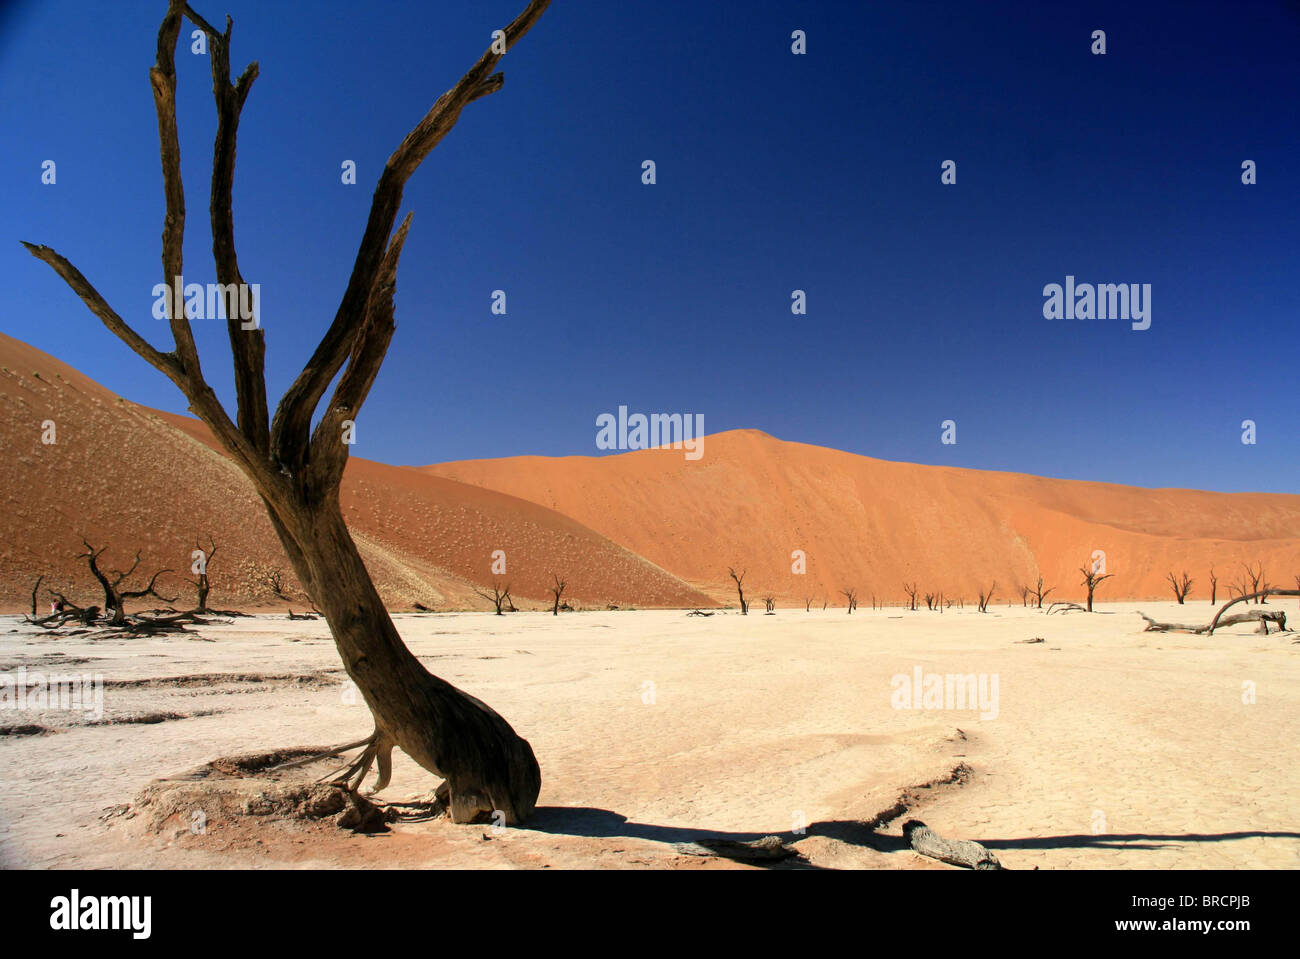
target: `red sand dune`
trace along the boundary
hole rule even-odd
[[[0,333],[0,429],[7,455],[0,457],[0,487],[3,497],[0,552],[0,610],[26,610],[36,576],[45,575],[40,602],[48,603],[45,587],[58,589],[80,604],[103,603],[84,560],[75,559],[83,534],[95,545],[111,544],[103,564],[126,570],[138,548],[143,551],[141,570],[168,567],[188,575],[195,538],[213,534],[219,547],[210,570],[213,606],[283,605],[265,584],[265,571],[278,568],[297,587],[260,501],[240,471],[219,452],[201,422],[131,404],[42,352]],[[526,501],[411,470],[353,458],[345,474],[341,501],[353,535],[385,601],[399,609],[418,601],[435,609],[487,607],[471,588],[491,582],[491,551],[506,550],[506,576],[515,598],[540,606],[553,570],[570,582],[565,598],[579,605],[631,605],[692,606],[709,601],[669,574],[569,518]],[[175,574],[160,580],[159,592],[192,604],[195,593]],[[49,419],[56,424],[56,443],[41,444],[41,423]]]
[[[1195,581],[1191,597],[1208,598],[1210,564],[1218,569],[1220,598],[1245,562],[1261,562],[1274,585],[1293,587],[1300,572],[1300,495],[1234,494],[1135,487],[885,461],[774,438],[754,429],[708,435],[701,460],[687,461],[682,451],[647,450],[602,457],[520,457],[425,466],[423,471],[519,496],[569,515],[723,601],[735,599],[727,568],[747,569],[746,592],[755,599],[768,592],[801,604],[805,597],[841,602],[840,588],[857,587],[860,604],[869,604],[873,592],[883,601],[902,601],[904,580],[967,602],[996,580],[1001,604],[1041,573],[1057,590],[1050,599],[1083,597],[1079,567],[1103,549],[1111,578],[1099,587],[1099,599],[1172,597],[1165,574],[1186,569]],[[792,551],[806,552],[806,574],[792,574]]]
[[[345,475],[342,502],[352,531],[385,600],[393,607],[485,608],[471,587],[488,583],[491,551],[503,548],[515,598],[540,606],[553,571],[570,581],[567,597],[582,605],[693,606],[734,599],[726,567],[747,568],[747,595],[776,594],[786,606],[807,597],[839,603],[841,586],[857,587],[860,603],[902,600],[904,580],[973,603],[976,590],[996,580],[1001,603],[1041,572],[1060,599],[1081,599],[1078,567],[1100,548],[1114,577],[1097,594],[1103,599],[1167,597],[1166,572],[1186,570],[1196,581],[1192,598],[1207,598],[1210,563],[1219,570],[1221,597],[1246,562],[1262,562],[1271,582],[1292,587],[1300,566],[1300,495],[1158,490],[883,461],[740,430],[706,437],[703,459],[688,462],[681,451],[651,450],[601,457],[519,457],[405,468],[353,458]],[[36,575],[80,603],[100,602],[84,563],[74,558],[82,536],[112,545],[105,562],[123,568],[141,548],[143,567],[188,571],[195,536],[214,535],[220,547],[212,568],[214,605],[278,604],[266,585],[266,571],[289,569],[256,494],[198,421],[133,405],[40,351],[0,334],[0,433],[8,454],[0,458],[3,542],[0,546],[0,610],[24,609]],[[179,576],[168,575],[161,590],[188,603],[193,594]],[[41,423],[56,422],[57,443],[41,444]],[[792,550],[806,552],[807,573],[792,574]]]

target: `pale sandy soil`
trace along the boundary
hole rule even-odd
[[[99,673],[105,678],[105,721],[161,712],[189,716],[150,724],[87,724],[83,715],[0,711],[0,727],[38,723],[53,732],[0,736],[0,864],[10,867],[451,867],[746,868],[726,860],[686,855],[675,845],[700,836],[786,836],[814,867],[947,869],[900,847],[902,820],[919,817],[946,836],[982,841],[1010,868],[1300,868],[1300,775],[1291,755],[1300,721],[1300,648],[1293,633],[1264,637],[1238,626],[1213,637],[1143,633],[1133,604],[1113,604],[1094,614],[1051,615],[1002,606],[989,614],[782,609],[775,615],[687,617],[684,611],[398,616],[399,629],[429,668],[497,708],[532,744],[542,766],[543,788],[537,817],[520,829],[452,825],[446,821],[398,822],[390,833],[360,837],[328,825],[264,822],[149,834],[141,816],[100,816],[133,798],[150,780],[223,756],[276,747],[347,742],[370,731],[365,706],[351,704],[325,624],[261,617],[203,629],[200,637],[91,642],[35,636],[14,617],[0,618],[0,667]],[[977,673],[998,678],[997,718],[966,709],[894,709],[891,677],[925,673]],[[889,807],[906,787],[945,777],[961,762],[972,768],[966,782],[916,791],[915,807],[874,835],[860,823]],[[399,756],[387,801],[411,801],[428,794],[436,781]],[[211,673],[308,677],[129,686],[120,681]],[[1211,607],[1144,603],[1139,607],[1162,618],[1204,621]],[[1245,682],[1254,683],[1255,703],[1242,702]],[[792,832],[801,815],[808,833]]]

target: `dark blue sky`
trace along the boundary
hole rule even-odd
[[[617,410],[702,413],[707,433],[741,427],[884,458],[1158,486],[1297,492],[1300,336],[1300,6],[1293,2],[1060,4],[1050,3],[626,2],[558,0],[505,62],[505,90],[473,104],[409,183],[404,201],[416,213],[398,277],[398,335],[358,427],[357,455],[404,464],[519,454],[595,454],[596,415]],[[234,16],[234,70],[256,58],[262,67],[242,120],[234,206],[243,275],[261,286],[272,403],[295,375],[338,306],[382,162],[435,98],[457,80],[524,0],[358,4],[195,0],[208,21]],[[0,19],[3,330],[59,357],[132,400],[178,412],[185,405],[173,386],[115,339],[18,240],[48,243],[70,258],[129,322],[166,345],[165,324],[150,317],[164,207],[148,72],[164,2],[17,2]],[[180,116],[188,214],[186,281],[213,281],[206,203],[214,120],[207,61],[180,48]],[[1152,284],[1152,328],[1135,333],[1124,320],[1044,320],[1042,288],[1070,274],[1082,281]],[[223,323],[195,320],[208,380],[234,405]],[[940,421],[957,420],[958,444],[940,445]],[[808,315],[791,315],[791,290],[807,290]],[[490,314],[492,290],[507,291],[508,316]],[[957,185],[940,185],[940,163],[957,161]],[[807,31],[808,55],[790,53],[793,29]],[[1106,30],[1108,54],[1090,54],[1092,30]],[[339,182],[345,159],[358,163],[358,186]],[[1258,423],[1258,445],[1239,442],[1245,418]],[[1258,185],[1241,185],[1244,159],[1257,161]],[[57,185],[40,184],[45,159],[57,161]],[[641,184],[644,159],[657,162],[657,185]]]

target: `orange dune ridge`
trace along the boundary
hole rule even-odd
[[[1019,587],[1042,577],[1057,588],[1048,599],[1079,600],[1086,595],[1079,569],[1100,549],[1113,578],[1100,584],[1097,599],[1173,598],[1166,574],[1186,570],[1195,582],[1190,598],[1208,600],[1210,564],[1216,568],[1221,601],[1245,563],[1262,563],[1271,584],[1294,588],[1300,571],[1300,495],[1251,493],[1231,494],[1052,479],[1020,474],[893,462],[775,438],[753,429],[707,435],[701,460],[688,461],[680,450],[644,450],[599,457],[518,457],[423,466],[423,472],[497,490],[562,512],[663,567],[722,602],[736,599],[727,567],[746,570],[746,598],[772,593],[789,603],[843,604],[842,587],[857,588],[859,604],[903,601],[903,582],[973,604],[978,591],[997,583],[995,603],[1020,602]],[[806,573],[793,573],[796,549],[806,555]]]
[[[0,333],[0,432],[7,455],[0,456],[0,536],[0,610],[26,611],[35,579],[43,575],[39,604],[48,609],[47,587],[59,590],[80,605],[103,604],[85,561],[77,558],[83,535],[95,546],[109,545],[101,565],[126,570],[140,549],[142,573],[166,567],[178,571],[159,579],[158,591],[181,606],[194,604],[195,590],[186,583],[197,538],[206,549],[209,533],[218,545],[210,569],[212,607],[306,606],[259,498],[238,468],[219,452],[205,426],[192,418],[156,411],[125,401],[51,356]],[[347,466],[341,497],[345,516],[380,593],[392,609],[408,609],[417,602],[436,609],[486,608],[490,605],[472,591],[490,584],[492,550],[506,551],[506,582],[518,604],[536,607],[544,603],[553,572],[568,580],[565,600],[581,606],[629,605],[692,606],[710,601],[668,573],[566,516],[512,496],[354,457]],[[266,575],[279,569],[294,601],[277,600]],[[42,422],[55,423],[55,444],[42,444]],[[159,603],[151,597],[136,603],[144,609]]]
[[[728,566],[747,571],[746,594],[756,602],[770,592],[785,606],[810,600],[842,605],[841,588],[856,588],[860,604],[903,601],[903,582],[967,603],[996,581],[996,603],[1019,602],[1019,587],[1041,576],[1056,589],[1048,599],[1082,599],[1079,568],[1101,549],[1112,577],[1100,586],[1099,600],[1171,597],[1165,574],[1186,570],[1193,579],[1192,600],[1208,599],[1210,564],[1218,570],[1220,599],[1246,563],[1262,563],[1271,584],[1291,587],[1300,573],[1300,496],[1141,488],[885,461],[740,430],[707,436],[702,459],[688,460],[681,450],[646,450],[599,457],[517,457],[404,468],[353,458],[341,490],[344,513],[383,598],[394,610],[420,603],[436,609],[486,608],[473,589],[490,584],[492,552],[504,549],[513,597],[531,607],[543,605],[553,573],[569,581],[565,598],[579,605],[688,607],[735,602]],[[79,550],[82,536],[109,548],[104,564],[125,569],[141,549],[141,571],[169,567],[159,592],[192,603],[193,588],[185,584],[196,540],[214,536],[219,547],[211,571],[215,607],[285,606],[269,587],[269,572],[280,570],[298,606],[305,605],[258,497],[199,421],[131,404],[41,351],[0,333],[0,430],[8,455],[0,458],[4,542],[0,547],[0,610],[25,610],[37,575],[50,586],[82,604],[101,602]],[[55,422],[56,443],[42,444],[42,422]],[[801,550],[805,572],[795,572]]]

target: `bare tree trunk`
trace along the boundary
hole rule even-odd
[[[455,822],[471,822],[481,814],[504,813],[505,823],[516,824],[532,814],[540,789],[540,770],[531,747],[490,707],[428,672],[405,646],[376,590],[344,522],[335,495],[304,516],[296,510],[286,519],[277,505],[267,501],[268,510],[281,518],[276,525],[300,582],[311,584],[309,592],[327,620],[346,670],[367,703],[376,722],[373,744],[382,771],[395,744],[418,764],[446,780],[451,816]]]

